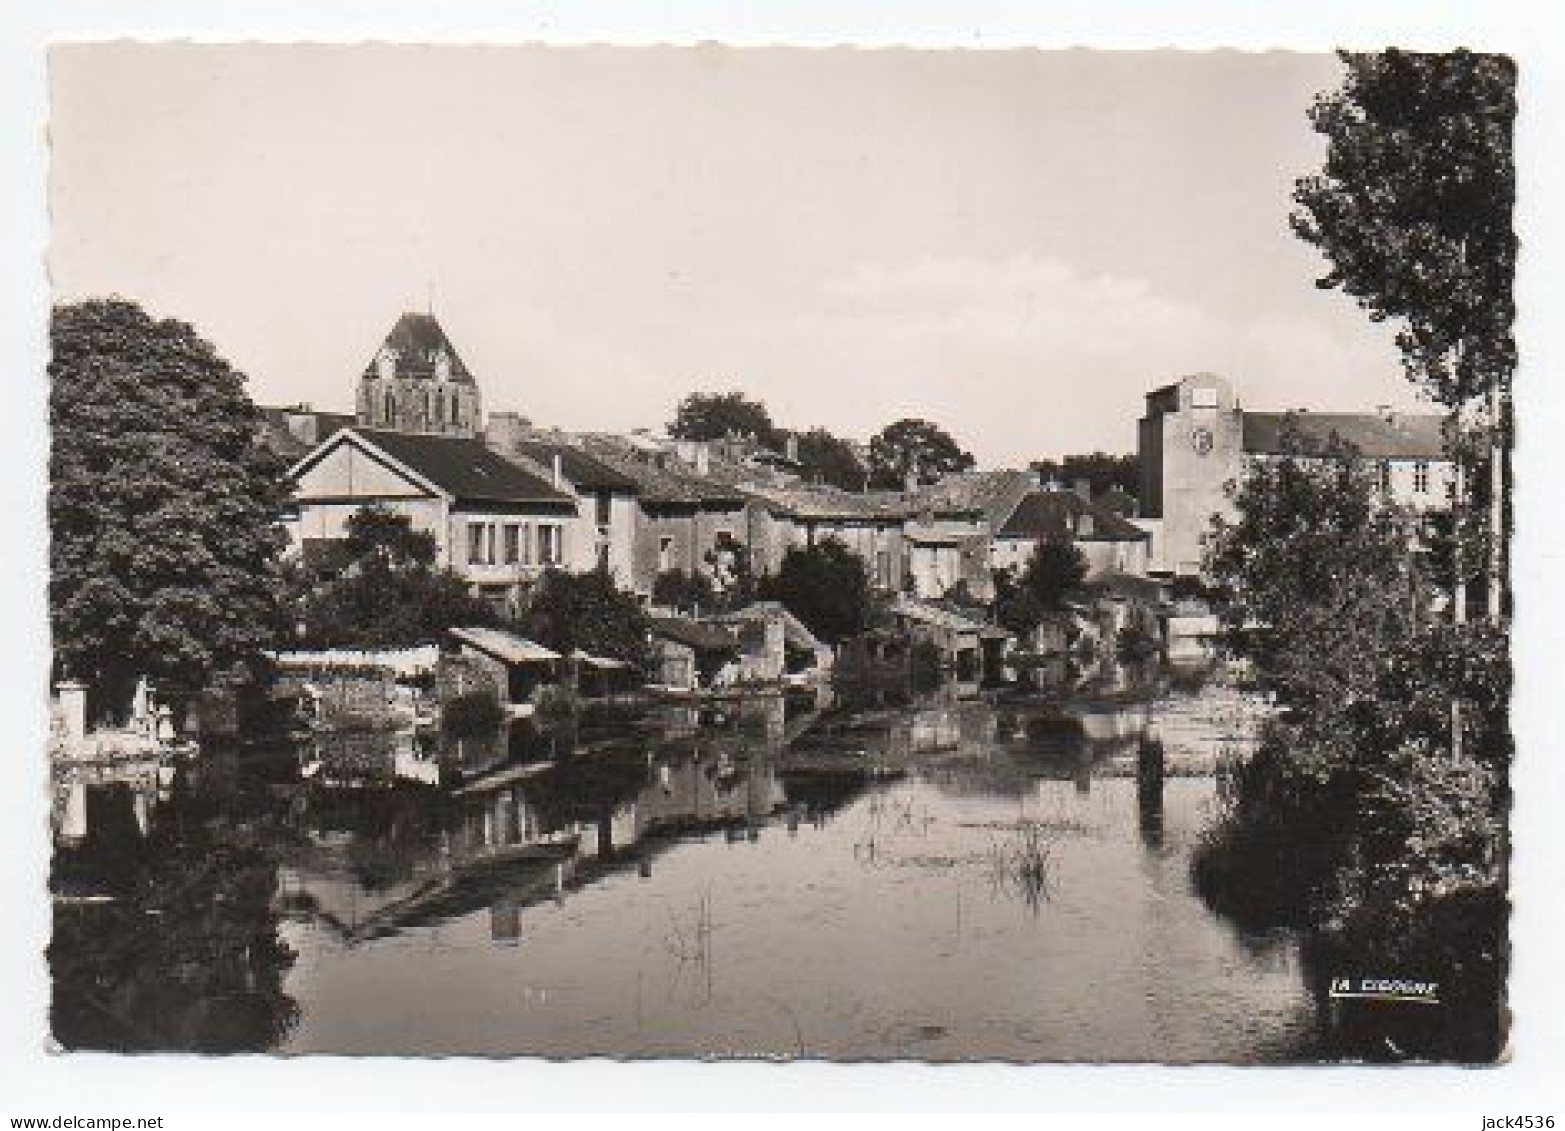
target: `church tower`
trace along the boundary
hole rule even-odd
[[[359,426],[387,430],[473,438],[479,433],[482,424],[480,391],[475,381],[433,314],[403,313],[359,379],[356,415]]]

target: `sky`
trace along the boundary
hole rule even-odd
[[[480,384],[486,411],[516,410],[536,423],[583,431],[663,427],[686,392],[740,390],[765,402],[778,424],[863,438],[904,415],[936,420],[989,467],[1088,450],[1132,451],[1144,393],[1186,372],[1224,373],[1248,408],[1417,406],[1386,326],[1375,326],[1346,296],[1313,285],[1325,263],[1287,227],[1293,180],[1319,168],[1325,147],[1305,118],[1310,100],[1340,78],[1334,57],[1291,53],[667,48],[292,46],[115,43],[56,46],[50,53],[51,281],[58,301],[114,293],[193,324],[248,377],[257,401],[351,411],[356,378],[401,311],[433,309]]]

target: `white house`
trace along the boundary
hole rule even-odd
[[[565,490],[499,455],[474,438],[384,431],[353,426],[332,434],[292,465],[288,475],[294,491],[288,524],[293,549],[302,550],[314,541],[344,538],[349,517],[366,506],[378,506],[409,518],[413,529],[435,536],[438,564],[450,567],[481,595],[497,601],[508,600],[547,567],[567,565],[571,551],[570,536],[577,519],[577,500]]]

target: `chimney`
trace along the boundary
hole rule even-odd
[[[1385,423],[1393,426],[1396,422],[1396,414],[1393,408],[1389,405],[1376,405],[1376,412]]]
[[[699,474],[705,474],[709,472],[710,466],[710,445],[705,442],[698,442],[694,447],[693,453],[695,470]]]
[[[791,433],[786,437],[785,444],[785,455],[789,460],[797,462],[799,458],[799,449],[798,438],[796,434]]]
[[[1084,501],[1090,502],[1092,496],[1090,479],[1077,479],[1071,483],[1071,490],[1080,498]]]
[[[917,474],[914,469],[910,468],[906,470],[904,477],[904,491],[906,495],[911,496],[915,494],[919,487],[919,482]]]
[[[485,443],[493,450],[514,453],[527,428],[527,421],[517,412],[493,412],[488,415],[484,436]]]
[[[564,480],[562,465],[562,458],[560,453],[557,451],[552,454],[551,465],[552,485],[557,489],[562,489]]]

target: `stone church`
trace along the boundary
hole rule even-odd
[[[356,407],[356,423],[362,427],[402,432],[473,438],[481,433],[483,420],[479,387],[433,314],[403,313],[359,378]]]

